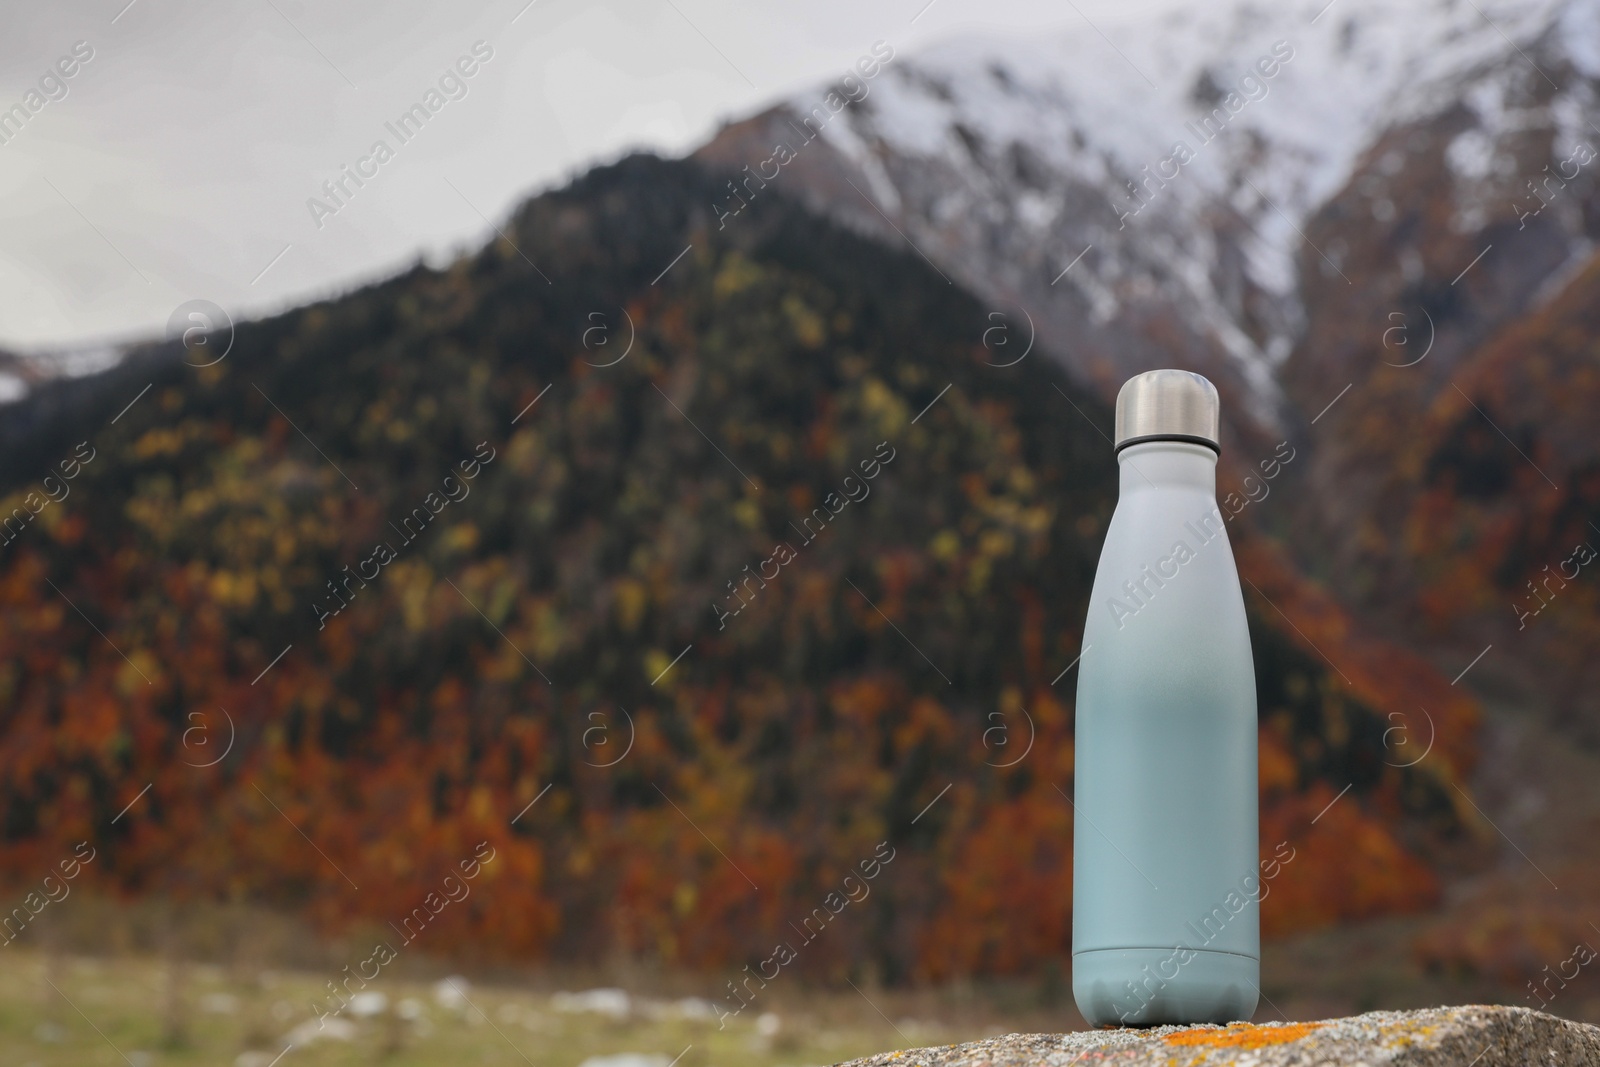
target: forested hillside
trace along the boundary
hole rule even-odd
[[[1067,953],[1070,925],[1072,694],[1087,592],[1116,490],[1109,412],[1037,353],[1007,367],[983,341],[990,311],[919,258],[845,233],[772,193],[720,231],[712,211],[724,184],[696,165],[636,156],[525,204],[499,241],[436,272],[422,267],[344,297],[240,326],[225,360],[196,368],[174,346],[155,346],[98,378],[52,385],[0,415],[8,452],[0,574],[0,868],[27,886],[84,840],[96,851],[79,878],[106,891],[254,900],[301,912],[332,929],[360,920],[401,923],[464,861],[489,856],[464,897],[414,937],[423,951],[506,957],[627,953],[692,967],[738,967],[759,961],[869,860],[877,874],[792,966],[824,978],[868,966],[887,980],[1023,970]],[[1269,933],[1429,904],[1438,892],[1428,857],[1460,828],[1454,784],[1472,761],[1475,706],[1414,656],[1363,636],[1261,536],[1234,522],[1261,678],[1264,855],[1293,848],[1263,907]],[[1397,749],[1394,717],[1421,705],[1438,728]]]

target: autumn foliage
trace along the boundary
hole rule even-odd
[[[775,197],[725,237],[706,225],[714,183],[690,165],[631,159],[527,205],[512,235],[442,271],[420,269],[348,296],[243,327],[227,360],[198,371],[161,351],[70,389],[58,415],[13,436],[17,462],[41,468],[82,439],[98,450],[66,498],[0,551],[0,869],[20,886],[82,839],[101,851],[84,876],[117,893],[248,900],[300,911],[328,929],[399,919],[482,841],[497,858],[418,941],[421,950],[505,957],[641,955],[688,967],[739,967],[760,957],[882,841],[897,858],[794,966],[822,978],[869,966],[888,979],[1025,971],[1068,951],[1071,911],[1072,663],[1115,484],[1106,410],[1041,358],[996,370],[980,345],[984,311],[920,263],[833,230]],[[1419,660],[1366,637],[1257,535],[1237,533],[1262,692],[1263,854],[1285,839],[1297,850],[1263,905],[1269,933],[1430,904],[1438,888],[1404,834],[1449,831],[1476,712]],[[481,444],[496,459],[322,629],[313,602]],[[793,527],[884,442],[897,458],[810,543]],[[714,605],[781,540],[797,555],[721,627]],[[1432,756],[1410,769],[1390,729],[1425,703],[1439,726]],[[603,353],[584,334],[597,307],[616,333]],[[109,420],[148,379],[154,388],[114,424]],[[688,242],[694,247],[658,285],[651,278]],[[550,266],[551,285],[528,268],[523,252]]]

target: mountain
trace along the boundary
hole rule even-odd
[[[1600,540],[1594,425],[1597,269],[1594,245],[1600,226],[1594,174],[1600,158],[1600,12],[1574,3],[1508,55],[1476,66],[1461,81],[1456,102],[1396,125],[1375,142],[1350,183],[1307,220],[1311,242],[1342,241],[1350,272],[1363,280],[1354,290],[1307,271],[1304,290],[1309,316],[1305,340],[1285,368],[1284,385],[1303,410],[1346,385],[1354,388],[1326,420],[1327,434],[1309,466],[1299,525],[1308,565],[1341,576],[1346,598],[1386,630],[1446,651],[1463,662],[1488,647],[1482,682],[1555,720],[1591,750],[1600,745],[1600,702],[1585,648],[1594,646],[1597,602],[1580,575]]]
[[[901,980],[1034,970],[1065,955],[1070,931],[1071,703],[1085,601],[1116,491],[1107,407],[1044,357],[997,365],[984,304],[910,251],[841,229],[777,190],[729,227],[709,207],[724,182],[694,162],[633,157],[526,203],[492,244],[438,271],[421,268],[339,298],[238,327],[225,359],[197,368],[175,344],[148,344],[102,374],[47,383],[0,413],[8,464],[0,561],[0,868],[23,880],[87,841],[83,880],[108,892],[261,901],[382,940],[391,950],[596,959],[620,953],[695,968],[757,966],[804,924],[800,971]],[[1436,864],[1467,831],[1458,786],[1477,759],[1477,704],[1414,654],[1366,634],[1274,544],[1238,523],[1262,708],[1263,842],[1294,849],[1264,907],[1271,932],[1427,907],[1440,899]],[[1408,768],[1393,735],[1415,702],[1439,712],[1430,758]],[[816,932],[818,908],[847,929]]]
[[[1244,501],[1235,535],[1249,599],[1285,615],[1342,686],[1388,693],[1396,713],[1444,720],[1432,698],[1394,698],[1417,672],[1382,655],[1406,647],[1492,705],[1480,742],[1503,757],[1476,765],[1477,802],[1451,782],[1458,817],[1499,859],[1446,860],[1441,922],[1418,942],[1418,957],[1442,969],[1531,977],[1562,939],[1586,938],[1600,883],[1582,845],[1600,817],[1582,782],[1600,771],[1600,670],[1589,653],[1600,634],[1591,563],[1600,544],[1600,478],[1594,429],[1600,206],[1594,179],[1600,142],[1600,4],[1585,0],[1314,3],[1190,7],[1151,27],[1080,26],[1053,38],[967,37],[795,97],[726,127],[693,156],[732,179],[712,206],[731,229],[777,190],[850,228],[917,255],[980,298],[991,359],[1005,363],[1019,334],[1105,402],[1131,373],[1171,365],[1206,373],[1223,391],[1225,425],[1219,486]],[[1282,442],[1298,456],[1271,485],[1257,470]],[[1350,669],[1349,642],[1367,643],[1371,676]],[[776,175],[762,161],[790,154]]]
[[[1135,372],[1176,363],[1203,371],[1224,389],[1230,424],[1249,441],[1306,426],[1285,388],[1286,367],[1307,334],[1306,270],[1363,292],[1340,271],[1346,252],[1337,233],[1310,252],[1302,235],[1310,218],[1360,177],[1374,202],[1368,157],[1385,134],[1459,110],[1469,98],[1491,109],[1497,90],[1525,78],[1515,40],[1539,42],[1575,76],[1572,88],[1541,103],[1572,137],[1600,52],[1593,4],[1387,4],[1370,0],[1219,5],[1170,14],[1163,23],[1098,33],[1089,26],[1055,38],[968,39],[889,61],[872,80],[822,87],[726,128],[694,156],[743,175],[784,143],[795,152],[771,183],[853,227],[911,246],[1005,313],[1028,312],[1044,341],[1080,380],[1110,392]],[[1464,167],[1482,166],[1476,140],[1455,146]],[[833,115],[828,90],[849,103]],[[1386,156],[1385,174],[1404,163]]]
[[[1343,596],[1389,635],[1459,652],[1482,648],[1456,633],[1508,637],[1505,609],[1490,626],[1443,625],[1456,612],[1416,610],[1422,591],[1406,576],[1428,566],[1401,528],[1428,493],[1411,468],[1390,462],[1422,410],[1471,400],[1458,380],[1497,336],[1524,329],[1559,293],[1586,282],[1595,236],[1596,95],[1600,80],[1600,7],[1589,0],[1492,5],[1443,2],[1402,6],[1349,0],[1333,5],[1232,5],[1174,14],[1154,32],[1077,32],[1052,40],[966,40],[890,62],[834,116],[820,90],[728,127],[694,155],[729,171],[770,155],[774,141],[799,146],[772,184],[850,226],[913,249],[980,295],[1001,321],[1035,324],[1041,347],[1107,399],[1129,374],[1167,364],[1201,370],[1223,389],[1234,471],[1245,473],[1283,437],[1309,457],[1284,488],[1298,560],[1315,574],[1340,576]],[[1539,420],[1514,423],[1492,455],[1459,462],[1521,465],[1514,450],[1548,433],[1555,465],[1584,467],[1589,439],[1576,408],[1553,396]],[[1505,562],[1504,590],[1522,589],[1531,573],[1505,579],[1529,558]],[[1560,371],[1587,369],[1587,353],[1570,351]],[[1490,415],[1458,433],[1495,433]],[[1570,501],[1574,514],[1597,514],[1586,498]],[[1584,523],[1567,523],[1559,537],[1570,541]],[[1548,486],[1531,463],[1521,473]]]

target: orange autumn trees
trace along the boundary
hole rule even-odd
[[[895,859],[785,967],[822,980],[868,969],[888,980],[1030,970],[1066,953],[1070,935],[1072,694],[1085,599],[1116,488],[1103,408],[1040,358],[997,369],[982,359],[983,310],[919,263],[835,231],[778,198],[725,236],[705,228],[711,180],[690,165],[633,158],[528,204],[515,222],[517,246],[558,268],[548,285],[507,245],[242,328],[227,360],[199,371],[156,349],[106,375],[63,385],[35,426],[8,430],[18,468],[89,436],[98,452],[71,493],[0,554],[0,870],[20,884],[78,839],[102,850],[83,877],[117,893],[254,901],[304,913],[330,930],[396,924],[482,845],[496,858],[414,941],[418,951],[515,958],[638,955],[696,969],[756,966],[881,847]],[[1262,701],[1264,847],[1286,834],[1299,850],[1266,904],[1277,930],[1425,904],[1433,885],[1397,828],[1448,833],[1452,809],[1439,796],[1473,751],[1458,707],[1428,762],[1406,769],[1392,759],[1390,663],[1382,643],[1335,637],[1314,587],[1245,553],[1240,563],[1278,607],[1250,601]],[[326,619],[327,584],[480,447],[496,457],[451,505]],[[583,341],[595,306],[637,328],[628,357],[605,367]],[[714,609],[782,541],[796,552],[734,618]],[[881,448],[894,451],[866,496],[843,506],[835,496]],[[813,537],[795,529],[818,506],[833,516]],[[1424,667],[1406,660],[1407,683],[1435,698]],[[649,283],[688,242],[694,247],[657,286]],[[113,424],[111,418],[153,377],[150,393]],[[1347,783],[1351,791],[1313,827],[1310,820]]]

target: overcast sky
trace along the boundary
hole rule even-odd
[[[160,334],[175,306],[197,297],[215,301],[237,317],[275,310],[392,272],[420,254],[434,261],[480,242],[517,201],[633,147],[681,154],[732,119],[844,69],[881,37],[903,54],[945,38],[988,32],[1080,30],[1154,17],[1168,0],[908,0],[782,0],[761,3],[733,0],[355,0],[337,5],[295,0],[89,0],[57,4],[0,0],[0,122],[14,105],[33,112],[0,127],[0,264],[0,345],[22,351]],[[443,79],[439,111],[405,144],[386,128]],[[320,188],[347,165],[370,175],[335,203]],[[382,162],[368,155],[379,138],[394,152]],[[339,210],[313,217],[312,196]]]

